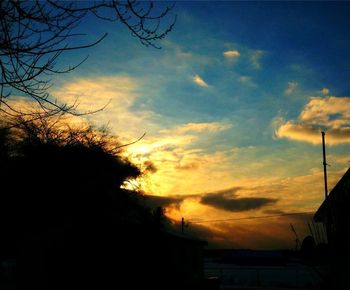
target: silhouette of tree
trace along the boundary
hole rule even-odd
[[[34,113],[21,111],[13,106],[8,100],[13,91],[29,97],[37,102],[42,109],[41,113],[36,112],[34,118],[39,118],[45,115],[53,115],[63,111],[78,115],[80,114],[76,109],[76,104],[68,104],[60,103],[50,97],[48,90],[50,86],[50,76],[54,74],[66,73],[72,71],[85,60],[63,69],[58,66],[57,61],[62,54],[69,51],[91,47],[102,41],[107,36],[107,32],[93,43],[78,44],[78,38],[84,35],[75,32],[78,25],[87,17],[92,15],[103,21],[120,22],[144,45],[158,48],[157,42],[163,38],[172,30],[175,20],[171,22],[167,21],[165,25],[161,25],[162,20],[167,18],[172,6],[166,6],[163,11],[155,7],[152,1],[146,2],[133,0],[123,1],[107,0],[94,2],[86,1],[43,1],[39,0],[27,1],[9,0],[0,2],[0,111],[5,112],[10,115],[30,115]]]
[[[98,289],[112,289],[127,283],[131,289],[141,281],[151,283],[152,272],[157,269],[162,272],[158,248],[162,246],[159,238],[159,219],[153,212],[140,203],[140,193],[123,189],[123,183],[127,180],[141,175],[140,170],[121,155],[122,145],[105,132],[96,131],[90,127],[75,129],[63,124],[56,118],[48,118],[25,122],[20,118],[11,122],[17,122],[17,126],[8,126],[5,121],[0,132],[0,145],[2,149],[0,164],[7,164],[0,167],[1,180],[0,201],[0,224],[2,231],[2,238],[0,242],[0,259],[6,257],[13,258],[17,261],[16,274],[16,289],[27,289],[33,286],[37,289],[84,289],[89,286]],[[132,280],[135,275],[142,280]]]

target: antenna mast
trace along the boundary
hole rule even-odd
[[[327,167],[326,158],[325,139],[325,132],[323,131],[321,132],[322,136],[322,140],[323,154],[323,159],[324,175],[324,179],[325,195],[325,199],[326,199],[328,195],[327,178],[327,172],[326,165]]]

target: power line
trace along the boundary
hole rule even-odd
[[[306,211],[308,212],[303,212],[285,213],[273,215],[257,216],[244,217],[238,218],[221,219],[213,220],[195,221],[188,220],[188,222],[193,224],[206,223],[222,222],[229,221],[245,220],[256,219],[261,219],[277,217],[285,216],[302,215],[315,213],[312,211]]]

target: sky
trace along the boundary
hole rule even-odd
[[[78,99],[80,110],[94,110],[108,104],[104,111],[83,117],[97,126],[108,125],[110,132],[120,137],[121,142],[130,142],[146,134],[140,141],[128,147],[124,153],[146,173],[142,178],[130,182],[129,186],[140,187],[152,200],[165,207],[167,216],[179,222],[183,216],[187,224],[186,231],[192,231],[215,247],[255,248],[260,249],[295,248],[295,237],[291,229],[292,223],[300,239],[309,234],[308,223],[324,198],[321,135],[321,129],[326,131],[329,184],[331,189],[349,167],[350,155],[350,37],[350,2],[245,2],[179,1],[162,22],[165,27],[176,15],[176,23],[171,33],[157,43],[162,48],[144,47],[121,23],[106,23],[91,17],[78,27],[79,32],[88,34],[82,41],[93,41],[108,31],[108,37],[93,48],[71,52],[62,56],[59,63],[63,67],[75,63],[89,55],[87,60],[71,73],[55,76],[51,92],[59,101],[71,103]],[[167,3],[156,2],[157,7]],[[283,216],[287,213],[305,213]],[[268,216],[260,219],[252,217]]]

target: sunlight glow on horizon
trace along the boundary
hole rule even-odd
[[[173,198],[166,206],[166,215],[175,220],[210,220],[280,213],[315,211],[323,200],[323,179],[320,129],[326,129],[327,154],[329,165],[329,188],[333,187],[349,166],[350,154],[350,113],[349,52],[350,3],[320,3],[268,2],[258,3],[230,2],[180,1],[175,7],[178,20],[173,30],[160,44],[163,48],[158,50],[140,45],[125,31],[106,23],[104,28],[112,31],[106,39],[88,52],[91,56],[82,66],[68,75],[59,75],[51,92],[58,102],[71,104],[78,101],[80,111],[93,111],[108,105],[99,113],[73,118],[69,122],[92,124],[96,128],[107,126],[111,134],[116,136],[121,144],[131,143],[143,136],[138,142],[124,148],[123,155],[142,170],[142,176],[125,184],[125,188],[140,190],[146,195]],[[217,244],[238,247],[244,243],[250,247],[272,248],[287,245],[293,248],[294,238],[290,233],[289,224],[294,223],[301,236],[308,234],[307,223],[310,216],[271,218],[268,229],[261,220],[194,225],[192,229]],[[19,108],[33,109],[34,105],[19,96],[10,101]],[[100,28],[92,22],[87,25],[92,37],[100,35]],[[72,53],[63,60],[73,64],[78,55]],[[324,45],[320,45],[320,39],[326,39]]]

